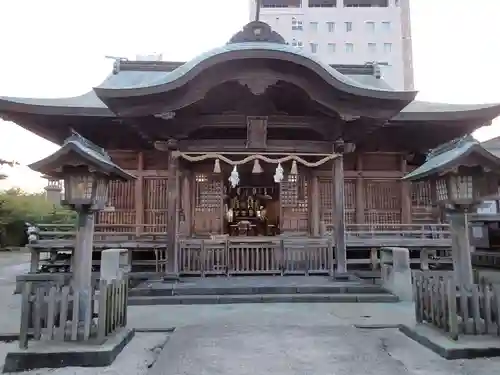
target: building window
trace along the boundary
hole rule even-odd
[[[368,43],[368,52],[372,54],[375,53],[376,53],[376,49],[377,49],[376,43]]]
[[[328,32],[332,33],[335,32],[335,22],[327,22],[327,26]]]
[[[384,31],[390,31],[391,29],[391,22],[387,21],[383,21],[385,22],[382,22],[382,27]]]
[[[336,7],[337,5],[337,0],[309,0],[309,7]]]
[[[310,43],[311,54],[312,53],[317,53],[318,49],[318,44],[316,43]]]
[[[300,8],[301,6],[301,0],[262,0],[261,4],[262,8]]]
[[[293,39],[292,42],[292,46],[295,47],[299,48],[303,48],[303,44],[302,42],[295,39]]]
[[[392,43],[384,43],[384,53],[391,53],[392,51]]]
[[[353,53],[354,51],[354,44],[352,43],[346,43],[345,45],[345,49],[346,53]]]
[[[316,32],[318,31],[318,22],[310,22],[309,26],[311,31]]]
[[[292,18],[292,30],[303,30],[303,25],[302,21],[295,19],[297,18]]]
[[[352,23],[353,22],[345,22],[345,28],[346,32],[351,32],[353,28]]]
[[[366,24],[366,28],[368,32],[373,33],[375,32],[375,22],[371,21],[367,21]]]
[[[334,43],[328,43],[328,52],[333,54],[334,53],[336,52],[336,44]]]

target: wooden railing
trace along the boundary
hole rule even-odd
[[[85,295],[69,286],[35,284],[31,282],[24,283],[22,296],[20,333],[19,340],[19,347],[23,349],[28,348],[28,338],[32,336],[34,340],[61,341],[88,341],[92,339],[97,343],[101,343],[109,336],[113,334],[126,325],[127,319],[128,280],[125,278],[121,280],[100,281],[97,288],[93,288],[90,295]]]
[[[500,285],[484,282],[465,286],[456,284],[451,272],[423,271],[414,271],[413,280],[416,318],[419,323],[426,323],[445,331],[452,339],[457,340],[460,334],[470,334],[474,335],[493,334],[500,336]]]
[[[310,239],[304,238],[280,239],[272,238],[265,242],[260,238],[256,238],[255,242],[236,238],[224,240],[184,240],[179,243],[179,273],[187,275],[201,275],[222,274],[226,275],[247,274],[305,274],[332,273],[334,261],[332,242],[328,239]]]

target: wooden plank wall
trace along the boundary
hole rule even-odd
[[[145,152],[123,151],[108,151],[115,163],[135,175],[138,180],[129,182],[113,182],[110,186],[108,194],[108,201],[113,210],[99,213],[98,223],[123,224],[136,226],[137,231],[158,232],[166,232],[167,218],[167,171],[168,167],[166,153],[151,151]],[[118,231],[131,231],[128,227],[114,229]],[[143,223],[148,226],[142,227]]]
[[[404,224],[415,223],[422,224],[436,221],[432,214],[429,190],[429,185],[425,183],[412,184],[401,181],[401,177],[411,170],[402,154],[394,153],[369,153],[348,155],[344,158],[344,166],[345,172],[344,181],[346,224]],[[316,173],[318,180],[320,220],[328,225],[332,223],[332,197],[332,182],[331,171],[326,168],[322,168]]]
[[[387,224],[414,223],[419,224],[437,222],[431,213],[429,185],[424,183],[410,184],[399,179],[413,168],[408,167],[403,155],[395,153],[371,153],[369,154],[350,154],[344,158],[346,220],[346,224]],[[165,231],[167,223],[167,158],[165,152],[151,151],[141,153],[130,151],[111,151],[110,155],[116,163],[139,178],[134,182],[112,182],[109,192],[109,202],[115,211],[99,213],[99,223],[137,225],[148,224],[147,229],[142,227],[137,230],[156,231]],[[298,181],[284,181],[281,185],[281,196],[282,202],[281,213],[283,230],[290,231],[307,232],[318,224],[311,222],[311,212],[318,209],[319,219],[326,224],[332,224],[332,179],[330,166],[326,165],[310,173],[300,172]],[[222,229],[222,201],[218,198],[222,191],[222,182],[207,172],[212,168],[212,164],[205,166],[198,166],[192,175],[194,180],[189,193],[195,203],[190,207],[193,220],[193,232],[198,233],[219,233]],[[320,205],[313,208],[311,181],[316,178]],[[116,230],[130,230],[129,227]]]

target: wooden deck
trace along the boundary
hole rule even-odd
[[[179,238],[178,243],[177,264],[181,275],[291,274],[331,274],[335,265],[335,238],[328,232],[322,237],[300,236],[289,233],[266,237],[230,237],[222,235],[200,238]],[[430,255],[437,251],[446,252],[451,246],[451,240],[447,225],[350,225],[346,234],[347,250],[347,261],[350,266],[373,269],[378,268],[378,258],[377,249],[386,246],[401,246],[413,250],[413,262],[427,264]],[[94,238],[95,266],[99,267],[100,251],[110,248],[129,248],[131,265],[135,269],[146,269],[156,272],[165,271],[167,246],[166,232],[157,226],[97,225]],[[32,272],[38,272],[42,253],[73,252],[75,244],[75,232],[73,226],[63,225],[40,225],[38,238],[29,245],[32,251]],[[68,267],[68,261],[62,261],[61,267]]]

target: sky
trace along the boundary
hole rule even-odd
[[[59,97],[80,95],[102,82],[111,70],[112,62],[104,56],[120,56],[132,58],[137,54],[162,53],[165,60],[186,61],[205,51],[223,44],[249,20],[250,0],[85,0],[0,0],[0,96],[39,97]],[[500,8],[500,0],[411,0],[411,11],[415,80],[419,100],[453,103],[500,103],[500,75],[498,71],[500,23],[498,19]],[[45,187],[45,181],[24,166],[54,152],[58,147],[11,123],[0,120],[0,158],[18,161],[22,165],[13,169],[5,167],[1,171],[9,174],[9,179],[1,183],[0,187],[18,186],[29,191],[36,191]],[[474,135],[481,141],[500,135],[500,120],[496,120],[493,125],[479,130]]]

